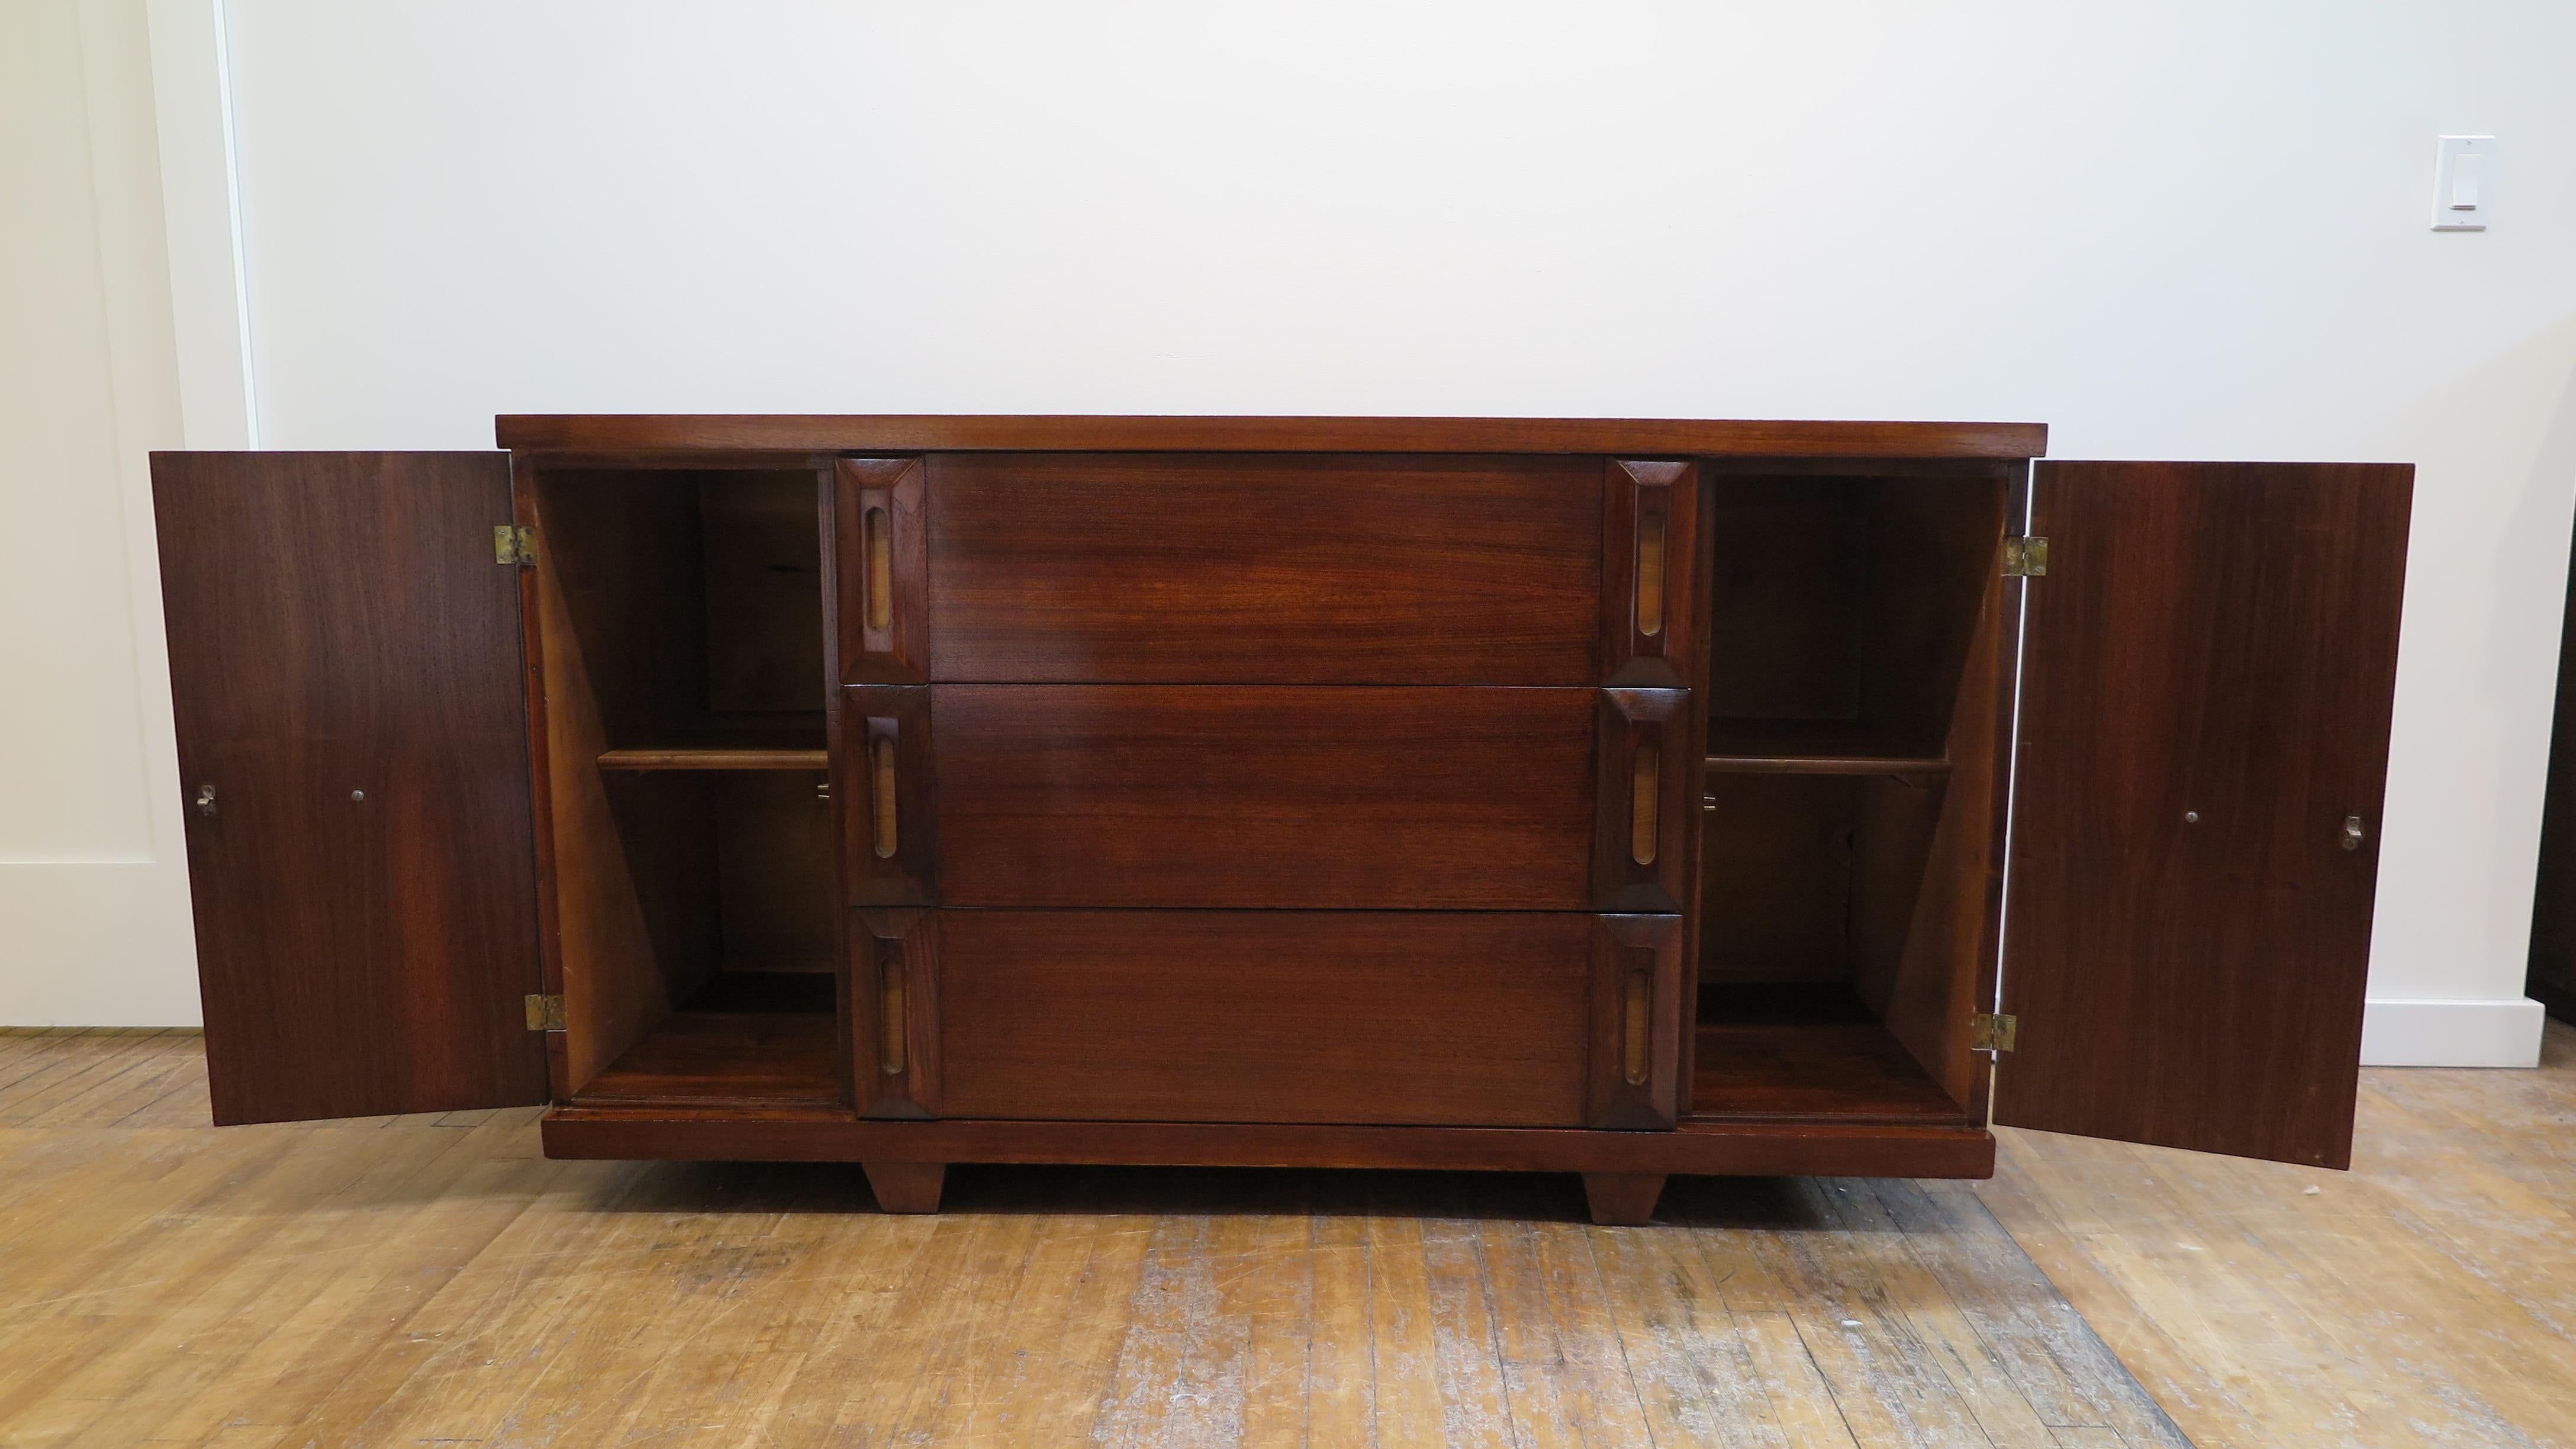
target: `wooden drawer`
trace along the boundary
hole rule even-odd
[[[842,466],[842,553],[843,677],[852,683],[930,681],[993,683],[1601,683],[1603,459],[1247,454],[934,454],[926,459],[851,459]],[[878,559],[889,578],[873,586],[867,559]]]
[[[847,688],[836,755],[852,905],[1590,910],[1646,914],[1681,908],[1696,759],[1683,731],[1688,695],[1678,691],[1499,688],[932,685]]]
[[[991,906],[1586,909],[1595,821],[1594,690],[940,685],[931,688],[941,904]]]
[[[931,1059],[907,1064],[928,1114],[951,1118],[1653,1127],[1671,1123],[1679,1027],[1678,918],[1556,914],[1200,911],[942,911],[863,913],[903,918],[900,930],[854,931],[855,939],[891,938],[880,959],[910,954],[905,1010]],[[863,964],[855,979],[863,1002],[870,977]],[[866,1073],[873,1027],[859,1041]]]

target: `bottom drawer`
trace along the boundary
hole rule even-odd
[[[1053,1120],[1659,1127],[1672,1122],[1679,1038],[1678,917],[1518,913],[1039,910],[930,911],[938,983],[905,1013],[936,1012],[913,1030],[937,1044],[937,1117]]]

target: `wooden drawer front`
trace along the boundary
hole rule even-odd
[[[930,458],[927,484],[930,676],[934,681],[1590,685],[1601,678],[1604,462],[1580,458],[1289,455],[955,454]]]
[[[1239,907],[1580,910],[1590,906],[1594,844],[1595,690],[932,685],[940,904],[955,906]]]
[[[941,1116],[1078,1120],[1279,1122],[1574,1126],[1586,1119],[1595,918],[1580,915],[1335,912],[945,911],[939,912]]]

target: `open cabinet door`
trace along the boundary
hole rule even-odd
[[[543,1034],[528,1031],[525,998],[540,986],[517,566],[497,561],[494,528],[513,519],[505,454],[318,454],[158,453],[152,468],[213,1112],[219,1124],[535,1104],[547,1095]]]
[[[2049,539],[2046,576],[2029,580],[2002,997],[2019,1039],[1998,1064],[1995,1120],[2009,1125],[2338,1168],[2349,1165],[2412,479],[2407,465],[2038,463],[2031,530]]]

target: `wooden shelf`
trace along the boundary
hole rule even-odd
[[[1951,767],[1940,742],[1901,738],[1857,724],[1713,720],[1705,769],[1712,773],[1891,775],[1913,778],[1946,777]]]
[[[575,1105],[690,1104],[747,1105],[833,1105],[841,1101],[837,1018],[832,1014],[802,1011],[717,1011],[685,1009],[666,1018],[574,1095]]]
[[[1847,987],[1713,987],[1703,990],[1689,1118],[1825,1119],[1964,1125],[1972,1120]]]
[[[668,770],[727,771],[824,771],[829,757],[824,749],[689,747],[628,748],[605,751],[597,757],[598,767],[605,770],[653,771]]]

